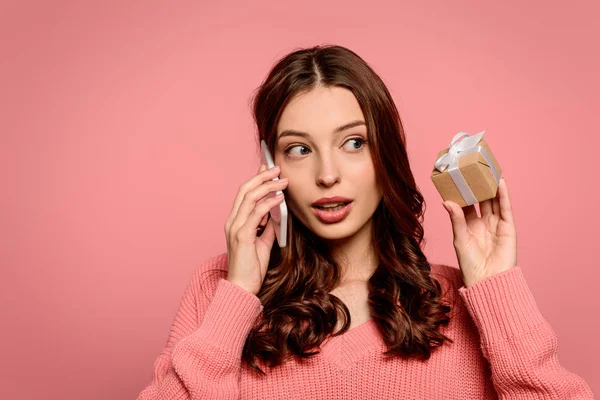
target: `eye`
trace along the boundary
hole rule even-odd
[[[290,151],[295,148],[297,147],[301,148],[308,149],[308,147],[303,145],[298,145],[294,146],[291,146],[284,151],[286,154],[290,154]],[[301,155],[307,154],[305,152],[304,154],[300,154]],[[294,154],[297,156],[298,154]]]
[[[353,146],[351,150],[356,150],[360,151],[365,143],[367,143],[367,140],[361,137],[357,137],[349,139],[344,143],[349,143],[353,141],[360,143],[360,147],[358,148],[354,147],[357,145]],[[303,145],[294,145],[296,146],[291,146],[287,148],[284,152],[286,154],[290,154],[291,150],[297,147],[301,148],[308,149],[308,147]],[[309,153],[306,152],[302,153],[302,152],[299,154],[293,154],[291,155],[299,156],[304,155]]]
[[[360,143],[360,148],[356,148],[354,147],[351,149],[356,150],[361,150],[363,145],[366,143],[366,140],[362,138],[352,138],[345,142],[348,143],[354,141]]]

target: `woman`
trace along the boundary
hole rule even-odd
[[[240,187],[225,225],[227,252],[207,260],[194,275],[184,295],[164,350],[155,362],[153,382],[139,394],[139,399],[345,399],[359,397],[366,399],[397,398],[442,399],[593,398],[592,392],[582,378],[559,366],[556,335],[540,313],[517,263],[517,236],[506,183],[502,178],[496,198],[480,203],[481,219],[473,205],[463,208],[448,201],[459,268],[429,263],[422,251],[424,199],[416,187],[406,151],[404,131],[392,97],[377,74],[357,54],[341,46],[318,46],[291,52],[274,66],[254,97],[254,113],[259,140],[265,139],[278,167],[268,170],[261,166],[258,173]],[[283,197],[266,198],[267,193],[283,190],[290,214],[290,237],[287,247],[273,246],[275,235],[268,211],[283,201]],[[337,203],[338,211],[327,211],[324,203]]]

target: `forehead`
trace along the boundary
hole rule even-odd
[[[353,93],[349,89],[338,87],[324,87],[320,86],[307,92],[296,95],[285,107],[280,118],[277,130],[277,135],[285,130],[296,130],[310,133],[312,135],[317,135],[326,133],[330,133],[336,128],[348,122],[356,120],[364,120],[364,116],[357,100]]]

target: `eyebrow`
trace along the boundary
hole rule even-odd
[[[310,138],[310,134],[301,131],[293,130],[283,130],[277,139],[277,141],[282,138],[286,136],[298,136],[306,138]],[[345,124],[335,129],[334,129],[333,133],[338,133],[356,126],[366,125],[365,121],[360,120],[356,120]]]

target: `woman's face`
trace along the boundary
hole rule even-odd
[[[332,240],[346,238],[355,234],[362,229],[370,229],[370,221],[382,197],[382,193],[376,182],[376,176],[369,148],[367,144],[367,130],[364,117],[358,102],[350,90],[339,87],[318,87],[308,92],[298,95],[289,102],[281,116],[277,130],[277,141],[275,147],[274,162],[281,167],[280,177],[289,179],[285,199],[289,210],[307,227],[320,237]],[[349,213],[339,222],[324,221],[319,218],[312,204],[322,197],[342,196],[351,200]],[[349,126],[344,129],[337,129],[345,126]]]

